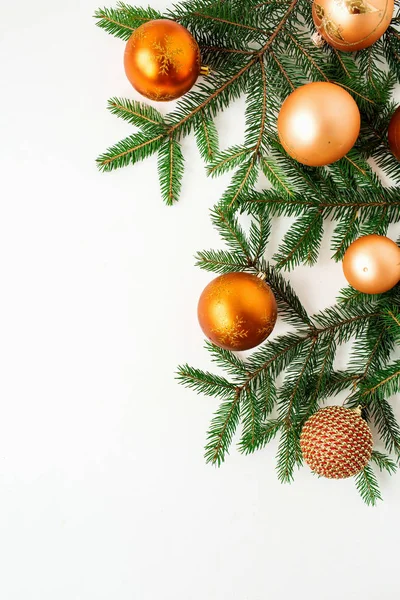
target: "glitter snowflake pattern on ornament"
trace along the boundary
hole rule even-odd
[[[262,321],[261,325],[263,325],[256,331],[259,335],[265,337],[263,336],[268,337],[272,331],[275,325],[275,319],[271,319],[267,314],[263,317]]]
[[[145,24],[136,29],[132,37],[135,45],[137,41],[142,42],[147,36],[147,34],[148,24]]]
[[[225,296],[229,296],[233,293],[229,285],[227,285],[226,281],[222,281],[217,279],[218,280],[214,281],[212,286],[209,290],[207,295],[207,299],[219,301]]]
[[[168,74],[169,69],[172,68],[178,73],[181,68],[181,63],[177,57],[183,53],[182,48],[178,48],[174,47],[173,40],[171,37],[166,35],[162,43],[158,42],[153,42],[153,49],[157,51],[158,53],[155,58],[160,64],[159,73],[164,75]]]
[[[153,91],[147,91],[147,95],[149,99],[156,101],[167,101],[175,99],[175,98],[172,94],[166,93],[159,88],[157,88]]]
[[[353,15],[364,14],[378,12],[379,10],[371,4],[365,0],[335,0],[335,4],[339,7],[345,10]]]
[[[237,315],[233,324],[227,319],[225,324],[223,323],[211,331],[217,335],[218,335],[219,340],[222,344],[227,345],[234,347],[239,345],[241,340],[247,337],[249,332],[243,327],[245,320]]]
[[[321,23],[318,27],[318,29],[324,29],[327,34],[330,38],[336,39],[341,41],[345,41],[342,35],[340,26],[336,24],[333,20],[331,20],[330,16],[325,13],[325,9],[319,4],[314,4],[315,8],[316,14]]]

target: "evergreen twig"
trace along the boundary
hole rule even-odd
[[[206,444],[206,461],[219,465],[224,461],[239,424],[242,428],[237,446],[245,454],[260,449],[279,435],[277,466],[279,480],[290,481],[302,460],[299,442],[302,424],[321,404],[344,390],[348,407],[362,403],[366,417],[372,420],[388,455],[374,451],[369,465],[356,477],[356,486],[366,503],[374,506],[381,496],[371,464],[391,474],[397,467],[390,454],[400,461],[400,429],[391,405],[391,397],[400,392],[400,361],[392,354],[400,338],[400,285],[379,296],[369,296],[348,288],[342,290],[335,306],[310,316],[282,272],[303,263],[313,265],[317,260],[327,219],[336,222],[331,244],[333,260],[341,261],[348,245],[358,236],[373,233],[385,234],[390,224],[400,222],[400,163],[392,156],[385,136],[395,105],[390,98],[396,82],[400,81],[400,42],[398,10],[384,36],[371,47],[355,55],[340,52],[327,46],[318,50],[310,40],[314,28],[309,0],[183,0],[164,13],[119,2],[115,8],[101,8],[94,15],[100,28],[125,41],[142,24],[156,18],[174,19],[189,29],[199,42],[203,60],[211,66],[211,75],[202,80],[166,115],[140,101],[111,97],[108,106],[110,112],[138,130],[111,147],[96,160],[99,168],[105,172],[140,161],[157,152],[162,197],[168,205],[179,199],[184,163],[181,141],[193,131],[209,176],[214,177],[233,171],[230,184],[212,213],[212,220],[227,248],[197,252],[196,261],[201,268],[220,274],[237,271],[264,272],[278,302],[279,313],[289,330],[265,343],[245,359],[206,342],[210,358],[224,374],[216,374],[184,365],[177,371],[180,382],[198,392],[218,398],[221,402],[211,423]],[[343,159],[328,167],[308,168],[288,156],[277,138],[276,123],[278,110],[286,96],[308,80],[335,82],[354,97],[362,116],[362,131],[355,147]],[[215,116],[242,95],[246,95],[245,138],[229,148],[219,148]],[[283,215],[293,220],[273,259],[266,259],[272,219]],[[335,371],[335,358],[342,344],[354,342],[346,371]],[[392,184],[384,185],[371,166],[370,157]],[[238,211],[247,213],[251,224],[246,231]],[[268,186],[260,192],[258,185],[260,172],[268,181]]]

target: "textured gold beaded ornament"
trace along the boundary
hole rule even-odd
[[[354,476],[365,467],[371,458],[373,443],[372,435],[367,423],[361,416],[361,408],[355,409],[350,409],[340,406],[330,406],[319,410],[306,421],[301,433],[300,444],[304,460],[314,473],[327,478],[340,479]]]

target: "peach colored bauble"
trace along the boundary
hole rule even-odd
[[[166,101],[178,98],[190,90],[196,81],[200,72],[200,50],[196,41],[186,28],[172,20],[160,19],[147,22],[136,29],[128,41],[125,49],[124,62],[126,75],[133,86],[140,94],[152,100],[161,101]]]
[[[387,291],[394,287],[400,279],[400,249],[395,242],[384,236],[370,234],[359,238],[352,243],[346,251],[342,263],[344,275],[352,287],[361,292],[368,294],[379,294]]]
[[[277,124],[280,141],[288,154],[298,161],[309,166],[324,166],[339,160],[352,148],[359,134],[360,128],[360,113],[356,103],[349,93],[339,86],[328,82],[316,82],[300,86],[286,98],[280,110]]]
[[[312,12],[315,25],[318,31],[329,44],[336,49],[349,52],[361,50],[370,46],[380,38],[389,26],[393,15],[394,5],[394,0],[314,0]]]
[[[388,140],[389,146],[393,154],[397,160],[400,160],[400,107],[398,107],[393,114],[390,121],[388,129]]]
[[[354,476],[366,466],[371,457],[373,445],[372,434],[366,422],[362,419],[360,410],[354,410],[339,406],[330,406],[319,410],[306,421],[301,433],[300,442],[303,458],[313,472],[321,476],[333,479],[341,479]]]
[[[200,325],[205,335],[216,345],[229,350],[237,351],[250,349],[258,345],[266,339],[273,330],[277,317],[277,304],[273,293],[267,283],[262,279],[252,274],[241,272],[236,272],[222,275],[216,278],[208,284],[201,294],[198,305],[198,317]]]

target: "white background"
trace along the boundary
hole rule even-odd
[[[364,507],[351,480],[335,482],[314,478],[305,467],[291,486],[279,484],[274,469],[276,445],[247,458],[234,450],[221,470],[203,464],[204,435],[216,403],[179,386],[173,378],[177,364],[185,362],[205,368],[210,366],[196,318],[197,298],[211,275],[194,268],[193,253],[222,244],[210,223],[208,209],[218,200],[229,179],[208,180],[192,139],[184,139],[186,166],[181,203],[169,209],[160,201],[155,158],[111,174],[99,174],[93,161],[100,152],[133,130],[105,111],[110,96],[136,97],[125,77],[122,64],[124,44],[96,28],[91,16],[98,4],[93,0],[1,2],[0,43],[1,79],[0,118],[1,143],[0,294],[0,596],[2,600],[248,600],[303,598],[309,600],[387,600],[397,597],[400,477],[379,477],[385,499],[376,509]],[[340,266],[329,260],[329,224],[320,260],[314,269],[298,268],[289,277],[311,313],[331,304],[344,281]],[[217,119],[222,148],[243,138],[243,102],[238,102]],[[275,225],[271,253],[285,230]]]

